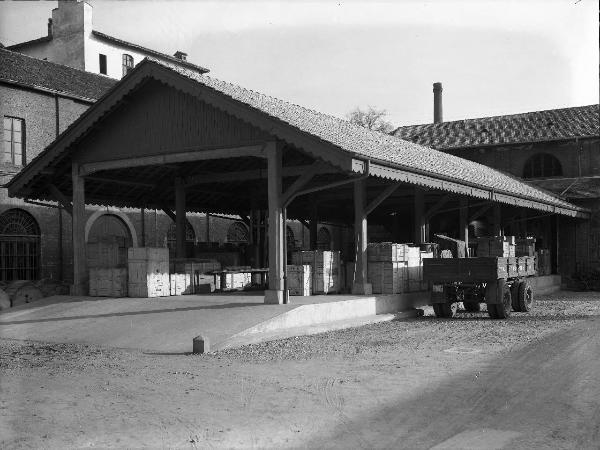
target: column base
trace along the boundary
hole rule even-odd
[[[89,287],[87,283],[82,283],[78,284],[73,284],[69,286],[69,295],[74,296],[89,296]]]
[[[354,283],[352,289],[352,294],[355,295],[372,295],[372,284],[368,283]]]
[[[286,297],[287,291],[281,290],[264,290],[264,304],[284,304],[285,299]]]

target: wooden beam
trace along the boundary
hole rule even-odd
[[[170,150],[164,150],[161,154],[149,156],[83,163],[80,167],[80,175],[86,176],[101,171],[144,166],[159,165],[174,163],[183,163],[193,161],[212,160],[245,157],[254,157],[265,158],[265,145],[251,145],[253,146],[229,147],[214,149],[185,149],[188,151],[173,152]]]
[[[300,191],[318,172],[322,166],[322,163],[319,161],[315,161],[312,165],[308,167],[306,171],[295,180],[282,195],[282,202],[284,207],[286,207]]]
[[[368,270],[367,265],[367,216],[365,208],[366,204],[366,179],[362,178],[354,183],[354,213],[355,217],[354,226],[354,235],[356,254],[354,276],[352,288],[352,294],[369,295],[372,293],[372,286],[368,281],[367,274]]]
[[[414,203],[414,239],[416,244],[423,243],[427,241],[427,221],[424,214],[425,200],[425,191],[421,188],[417,187],[415,188]]]
[[[256,169],[241,171],[221,173],[211,173],[199,174],[185,177],[185,182],[186,186],[192,186],[200,184],[207,184],[222,183],[234,181],[266,180],[267,176],[267,168]],[[313,165],[306,165],[304,166],[290,166],[282,168],[282,177],[298,177],[310,170]],[[317,172],[317,174],[332,174],[336,173],[335,169],[329,165],[323,164]]]
[[[240,214],[239,216],[242,221],[249,227],[250,227],[251,223],[249,216]]]
[[[459,224],[459,228],[460,234],[459,238],[465,242],[465,256],[468,257],[469,240],[468,219],[468,197],[460,197]]]
[[[172,222],[176,222],[176,214],[172,211],[168,205],[161,205],[161,210],[169,217],[174,221]]]
[[[49,184],[49,190],[51,194],[60,205],[72,216],[73,214],[73,210],[71,202],[54,184]]]
[[[448,203],[448,202],[453,196],[450,194],[448,194],[438,200],[432,207],[430,207],[424,215],[425,215],[426,220],[430,220],[433,216],[440,212],[441,208]]]
[[[186,230],[186,197],[185,186],[180,178],[175,178],[175,192],[176,214],[175,222],[176,224],[176,258],[185,258]]]
[[[96,181],[100,182],[125,185],[139,187],[151,188],[152,189],[156,188],[156,184],[129,180],[119,179],[107,177],[93,176],[86,176],[86,180]]]
[[[474,213],[469,217],[469,222],[470,222],[477,219],[483,215],[490,209],[493,207],[492,203],[490,203],[485,205],[480,208]]]
[[[79,168],[77,163],[72,163],[73,208],[72,215],[72,238],[73,260],[73,284],[72,295],[88,295],[88,277],[86,253],[85,230],[86,217],[85,206],[85,185],[84,178],[79,175]]]
[[[386,187],[382,192],[365,207],[365,214],[368,215],[400,187],[404,183],[396,183]]]

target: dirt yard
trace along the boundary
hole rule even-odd
[[[424,317],[260,344],[209,355],[152,354],[86,346],[0,340],[0,448],[28,448],[275,448],[290,447],[313,448],[598,448],[600,435],[600,297],[597,293],[562,293],[538,299],[535,311],[529,314],[514,313],[509,321],[490,321],[485,313],[460,313],[458,319],[444,320],[434,319],[428,307]]]

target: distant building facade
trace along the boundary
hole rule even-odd
[[[176,63],[203,73],[209,72],[208,70],[187,61],[186,53],[178,51],[172,56],[125,41],[93,29],[93,7],[89,2],[77,0],[58,2],[58,8],[52,9],[52,17],[48,22],[48,34],[40,38],[6,47],[7,48],[39,59],[43,59],[77,69],[104,75],[118,80],[146,57],[152,57],[162,61]]]
[[[398,127],[394,132],[395,136],[489,166],[523,179],[531,184],[549,191],[573,203],[590,209],[592,213],[589,221],[575,221],[562,218],[549,229],[540,224],[542,218],[514,218],[509,223],[509,232],[515,234],[532,233],[543,237],[549,233],[559,234],[557,269],[563,275],[600,270],[600,129],[599,104],[585,106],[492,117]],[[436,102],[441,101],[441,85],[436,95]]]

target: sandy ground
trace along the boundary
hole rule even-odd
[[[79,345],[0,340],[0,448],[285,448],[598,448],[600,431],[600,297],[597,293],[560,293],[540,298],[532,314],[514,313],[509,321],[490,321],[485,313],[462,313],[454,320],[436,320],[428,307],[424,317],[254,345],[209,355],[177,355],[118,350]]]

